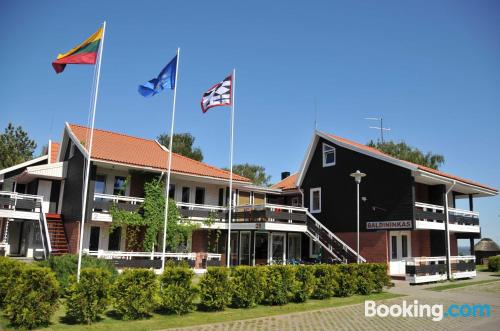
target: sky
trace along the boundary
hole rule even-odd
[[[203,150],[205,163],[227,168],[229,161],[229,108],[216,107],[203,114],[200,109],[201,94],[236,68],[235,107],[235,163],[249,162],[264,166],[274,182],[279,180],[281,171],[297,172],[315,128],[364,143],[379,136],[366,117],[384,117],[384,126],[391,128],[385,138],[405,142],[423,150],[443,154],[447,160],[440,170],[500,188],[500,1],[473,1],[227,1],[222,3],[203,1],[24,1],[0,0],[1,85],[0,90],[0,130],[10,122],[22,126],[38,144],[38,153],[48,139],[60,140],[65,122],[87,124],[93,69],[90,65],[69,66],[58,76],[50,66],[58,53],[64,53],[94,33],[103,21],[107,22],[95,127],[152,139],[169,130],[173,95],[170,90],[152,98],[144,98],[137,93],[138,85],[156,76],[174,55],[177,47],[181,47],[175,132],[191,132],[196,138],[195,144]],[[490,237],[500,243],[500,201],[498,197],[475,199],[475,209],[479,211],[483,237]]]

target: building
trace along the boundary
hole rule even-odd
[[[476,259],[476,264],[488,264],[488,257],[500,255],[500,247],[496,243],[496,242],[489,238],[482,238],[474,247],[474,252]]]
[[[249,179],[235,175],[232,192],[235,203],[231,228],[231,265],[254,265],[275,263],[354,262],[387,262],[391,276],[404,277],[414,283],[451,278],[475,276],[474,257],[458,257],[456,240],[480,238],[479,214],[473,210],[474,198],[495,196],[498,191],[485,185],[394,158],[361,144],[316,130],[299,171],[291,176],[289,172],[282,173],[282,180],[271,187],[260,187],[251,184]],[[30,256],[78,252],[82,203],[83,167],[88,154],[85,143],[89,128],[66,123],[60,146],[51,142],[49,155],[1,171],[0,215],[3,247],[6,254]],[[127,243],[127,227],[109,232],[112,221],[111,206],[126,210],[137,210],[144,199],[144,183],[165,173],[169,151],[156,141],[103,130],[95,130],[91,164],[83,247],[86,254],[112,259],[118,266],[150,265],[158,266],[161,246],[150,252],[131,249]],[[225,264],[226,256],[228,222],[229,172],[173,153],[170,195],[176,202],[183,220],[189,220],[199,225],[183,248],[168,253],[168,257],[188,259],[195,268]],[[367,174],[360,184],[360,252],[356,253],[356,186],[350,174],[358,169]],[[469,210],[456,209],[456,203],[461,198],[469,202]],[[221,234],[217,244],[213,245],[213,232]],[[27,245],[32,251],[20,249]],[[24,227],[34,229],[25,232]]]

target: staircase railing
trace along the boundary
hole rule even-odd
[[[45,241],[47,244],[46,249],[48,254],[46,255],[50,255],[52,251],[51,242],[50,236],[48,228],[48,225],[45,213],[43,211],[40,213],[43,221],[44,235],[44,237],[42,234],[42,238],[45,237]]]
[[[307,224],[308,230],[318,241],[322,246],[326,249],[335,257],[341,261],[344,260],[338,257],[340,255],[346,260],[357,261],[358,255],[354,250],[326,227],[318,220],[308,211],[306,211],[307,216]],[[359,255],[360,262],[366,262],[366,259]],[[321,236],[322,232],[327,235]],[[320,228],[321,232],[316,230]]]

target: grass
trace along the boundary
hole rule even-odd
[[[500,279],[488,279],[490,280],[472,281],[466,281],[468,282],[460,281],[453,281],[448,284],[428,288],[425,290],[435,291],[439,291],[437,292],[453,289],[458,288],[475,285],[486,284],[488,283],[500,281]]]
[[[184,316],[157,314],[155,312],[150,318],[136,321],[122,321],[113,316],[112,311],[108,312],[101,321],[89,326],[85,325],[71,325],[63,322],[65,311],[63,305],[59,308],[52,320],[52,324],[47,328],[41,330],[152,330],[191,326],[213,323],[233,321],[300,312],[362,303],[366,300],[380,300],[389,299],[402,296],[401,295],[383,292],[364,296],[357,295],[343,298],[334,298],[323,300],[310,300],[304,303],[292,303],[282,306],[258,306],[248,309],[234,309],[228,308],[224,311],[218,312],[207,312],[195,311]],[[8,328],[8,322],[4,317],[0,317],[0,330],[3,327]]]

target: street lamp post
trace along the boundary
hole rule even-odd
[[[355,181],[357,189],[357,196],[356,200],[357,208],[357,255],[357,263],[359,264],[360,260],[359,259],[359,226],[360,218],[359,197],[359,188],[361,181],[362,178],[366,176],[366,174],[361,172],[358,170],[355,172],[349,175],[355,179]]]

